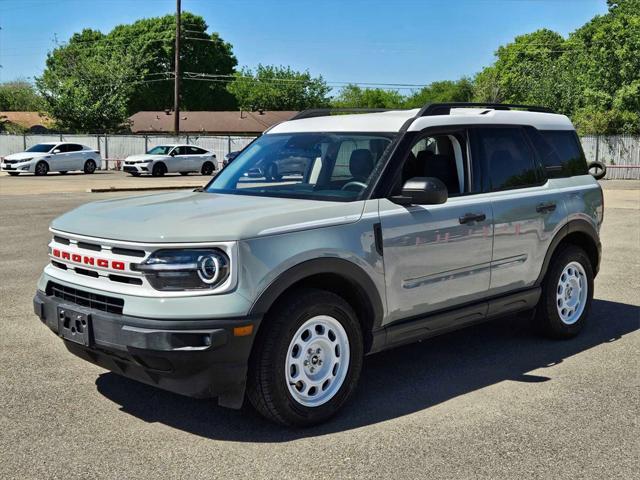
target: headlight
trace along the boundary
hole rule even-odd
[[[22,159],[21,159],[16,163],[21,163],[30,161],[34,158],[26,158]]]
[[[132,269],[143,273],[153,288],[164,291],[174,291],[193,290],[214,289],[222,285],[229,278],[230,270],[230,259],[223,251],[216,249],[189,249],[171,250],[167,249],[154,252],[150,257],[140,264],[132,265]]]

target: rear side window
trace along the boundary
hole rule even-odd
[[[190,147],[186,147],[187,151],[187,154],[192,155],[200,155],[206,153],[206,151],[202,149],[197,147],[189,146]]]
[[[68,151],[71,152],[79,151],[83,150],[83,146],[78,144],[72,144],[68,145]]]
[[[579,175],[586,175],[588,172],[586,160],[578,138],[574,131],[545,130],[539,132],[543,142],[536,142],[541,156],[541,160],[546,172],[548,178],[561,178]]]
[[[540,181],[540,177],[535,158],[534,152],[522,128],[518,127],[501,127],[497,128],[474,128],[474,158],[479,158],[483,168],[484,190],[490,191],[520,188],[537,185]]]

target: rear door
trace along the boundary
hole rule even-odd
[[[406,157],[394,189],[398,189],[407,180],[414,177],[436,177],[443,181],[449,190],[449,198],[445,204],[400,206],[386,198],[378,200],[383,242],[385,277],[390,321],[419,316],[483,299],[490,285],[490,269],[493,235],[493,217],[490,199],[481,192],[474,191],[471,180],[472,170],[468,153],[466,132],[462,130],[432,134],[427,130],[421,134]]]
[[[496,295],[529,287],[537,280],[546,252],[551,240],[561,226],[566,216],[565,206],[560,195],[547,179],[535,147],[528,132],[529,127],[509,126],[484,126],[471,129],[471,141],[473,156],[482,166],[483,190],[490,197],[494,218],[494,236],[489,295]]]
[[[84,168],[84,164],[87,158],[87,153],[82,145],[78,144],[67,144],[67,162],[68,170],[81,170]]]
[[[188,158],[189,166],[190,171],[196,172],[200,172],[200,171],[205,160],[207,160],[206,151],[198,147],[192,146],[187,146],[186,150]]]

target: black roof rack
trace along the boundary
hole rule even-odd
[[[452,102],[450,103],[434,103],[425,105],[418,113],[416,117],[439,115],[449,115],[452,108],[484,107],[488,109],[499,110],[511,110],[515,109],[520,110],[524,110],[532,112],[555,113],[553,110],[546,107],[529,105],[517,104],[488,103],[476,102]]]
[[[308,109],[300,112],[291,118],[290,120],[294,120],[335,115],[348,114],[377,113],[389,111],[400,110],[398,109],[374,108],[321,108],[319,109]]]

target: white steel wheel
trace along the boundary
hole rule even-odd
[[[559,279],[556,291],[556,302],[558,314],[562,322],[567,325],[572,325],[577,322],[583,312],[587,302],[588,294],[588,284],[586,274],[582,265],[578,262],[572,261],[564,267]]]
[[[350,357],[350,348],[348,336],[342,324],[333,317],[325,315],[318,315],[307,320],[295,333],[289,345],[286,358],[285,372],[288,389],[295,402],[307,407],[317,407],[324,404],[332,399],[340,389],[348,372]]]

